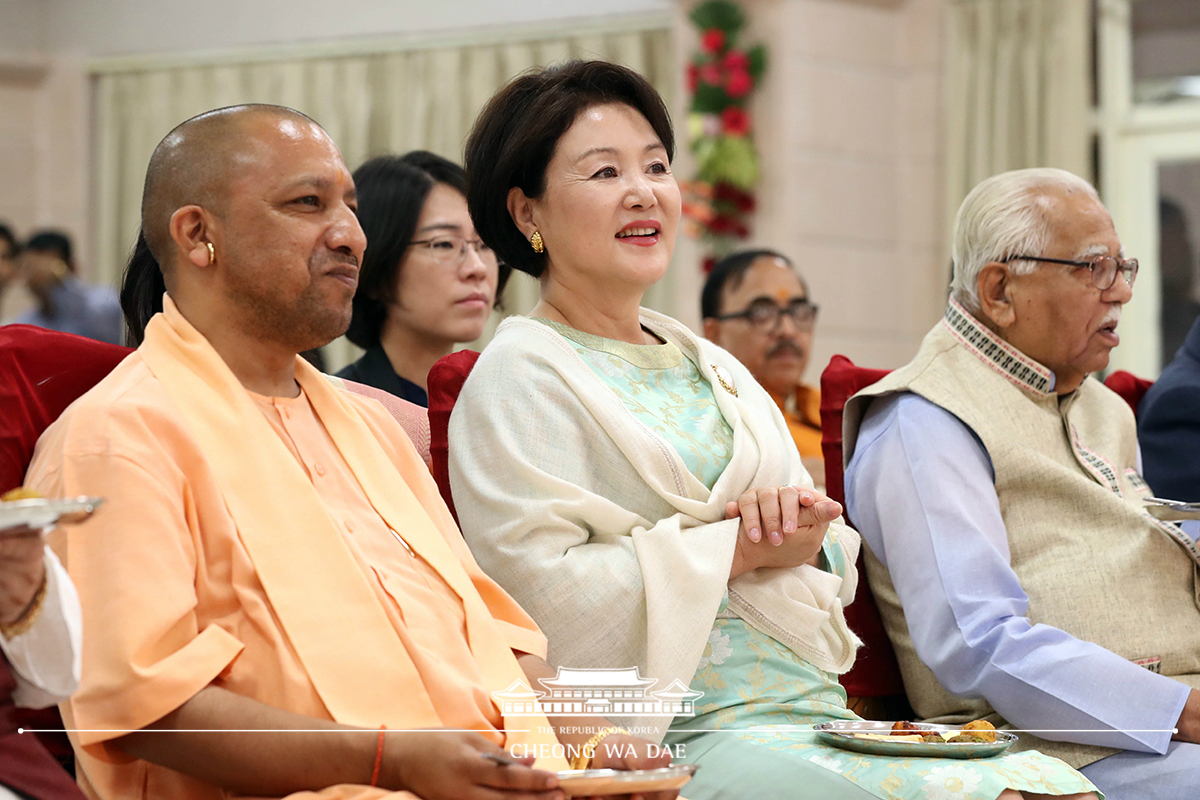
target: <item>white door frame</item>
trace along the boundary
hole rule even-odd
[[[1130,0],[1099,0],[1097,5],[1099,84],[1099,105],[1095,122],[1100,144],[1101,193],[1128,257],[1138,257],[1141,267],[1132,301],[1124,307],[1120,328],[1121,344],[1112,354],[1109,370],[1125,369],[1141,377],[1156,379],[1161,369],[1160,270],[1158,202],[1159,195],[1158,174],[1160,163],[1174,161],[1200,161],[1200,101],[1182,101],[1160,106],[1137,106],[1133,104],[1132,45],[1130,22]]]
[[[1108,205],[1127,255],[1139,258],[1141,266],[1132,301],[1124,307],[1120,326],[1121,344],[1113,353],[1109,369],[1126,369],[1142,377],[1156,379],[1161,369],[1161,270],[1159,203],[1159,168],[1162,163],[1176,161],[1200,161],[1200,128],[1188,131],[1129,135],[1120,142],[1113,192],[1106,192]]]

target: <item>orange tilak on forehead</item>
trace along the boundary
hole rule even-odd
[[[778,287],[774,293],[775,298],[780,304],[787,302],[791,297],[790,292],[784,287]]]

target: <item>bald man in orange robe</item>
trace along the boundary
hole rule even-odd
[[[51,495],[101,495],[108,501],[89,526],[65,530],[53,543],[78,587],[85,619],[81,689],[61,707],[78,755],[80,785],[89,797],[194,799],[236,796],[327,798],[403,797],[541,800],[562,796],[552,771],[566,767],[551,722],[538,715],[505,720],[490,693],[555,673],[544,661],[546,641],[532,621],[472,560],[424,465],[400,427],[377,402],[341,391],[296,354],[331,341],[347,328],[365,239],[355,216],[354,185],[335,145],[318,125],[300,113],[273,106],[242,106],[202,114],[169,133],[151,157],[143,202],[143,253],[132,261],[124,296],[132,308],[162,307],[145,324],[143,345],[60,417],[41,439],[26,482]],[[662,765],[639,739],[618,733],[605,742],[632,744],[637,754],[624,759],[598,754],[592,765],[631,768]],[[544,756],[509,766],[484,758],[506,750]],[[587,722],[571,721],[582,733],[562,734],[562,745],[588,740]]]

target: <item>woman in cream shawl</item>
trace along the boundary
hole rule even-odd
[[[938,760],[897,760],[844,753],[818,745],[807,727],[828,719],[854,719],[835,676],[851,667],[858,641],[846,627],[842,609],[855,593],[858,535],[840,521],[841,506],[814,491],[776,404],[735,359],[675,321],[640,307],[641,297],[668,267],[680,214],[680,190],[669,168],[675,143],[663,101],[637,73],[604,62],[572,62],[515,79],[486,106],[467,143],[468,204],[479,235],[511,266],[540,278],[542,299],[530,315],[505,321],[464,385],[450,422],[450,477],[463,532],[480,564],[524,606],[549,637],[551,662],[577,669],[637,667],[654,691],[692,689],[698,716],[627,718],[642,733],[683,749],[681,759],[703,766],[685,791],[690,798],[779,797],[922,797],[923,777]],[[1068,795],[1090,790],[1090,783],[1059,761],[1025,754],[988,760],[1004,767],[974,767],[959,779],[981,790],[971,797],[1020,797],[1011,787]]]

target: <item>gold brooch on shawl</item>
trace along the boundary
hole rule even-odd
[[[727,382],[724,368],[714,364],[710,364],[718,381],[723,388],[734,397],[738,397],[738,391],[732,384],[732,378]]]

